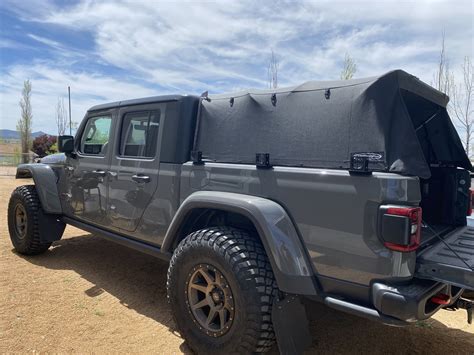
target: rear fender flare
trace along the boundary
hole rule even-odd
[[[16,177],[17,179],[24,178],[33,178],[42,207],[45,213],[52,214],[62,214],[62,210],[57,186],[58,178],[54,171],[49,165],[40,163],[34,163],[32,164],[20,164],[17,168]]]
[[[311,266],[295,226],[283,207],[274,201],[259,197],[227,192],[201,191],[194,193],[184,200],[173,219],[167,232],[162,245],[162,251],[166,253],[172,253],[175,242],[178,238],[184,238],[180,233],[180,228],[194,209],[209,208],[241,214],[252,222],[259,235],[270,261],[278,285],[281,291],[304,295],[317,295]]]

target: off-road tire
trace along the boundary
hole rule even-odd
[[[36,189],[34,185],[23,185],[15,189],[11,195],[8,207],[8,225],[10,238],[15,249],[18,253],[26,255],[35,255],[43,253],[51,246],[52,242],[42,243],[40,238],[39,223],[39,219],[42,214],[42,209]],[[24,235],[22,237],[17,229],[16,213],[16,209],[18,205],[25,211],[26,217],[26,226]]]
[[[167,294],[178,329],[192,350],[200,354],[245,354],[268,351],[276,341],[271,318],[272,302],[278,291],[269,260],[259,239],[243,230],[227,227],[212,227],[191,233],[179,243],[172,257],[167,276]],[[232,292],[235,308],[234,319],[226,333],[219,336],[206,334],[205,330],[201,328],[192,313],[189,305],[187,293],[189,278],[192,272],[201,265],[210,265],[215,268],[225,277]]]

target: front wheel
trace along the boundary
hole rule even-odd
[[[273,299],[277,291],[277,287],[269,261],[258,238],[242,230],[225,227],[214,227],[193,232],[182,241],[174,252],[168,272],[167,289],[169,301],[179,330],[191,348],[199,354],[216,353],[227,354],[236,353],[241,354],[268,351],[276,341],[271,320],[271,311]]]
[[[51,246],[52,242],[42,242],[40,237],[39,220],[42,214],[42,209],[36,189],[34,185],[25,185],[16,188],[11,195],[8,207],[8,225],[10,237],[13,245],[16,251],[21,254],[30,255],[40,254],[44,252]]]

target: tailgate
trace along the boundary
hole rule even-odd
[[[415,276],[421,278],[434,280],[443,282],[463,288],[474,289],[474,227],[463,227],[455,230],[443,238],[444,244],[440,239],[434,240],[435,244],[421,251],[417,256],[417,263]]]

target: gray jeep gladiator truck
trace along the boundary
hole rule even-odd
[[[445,108],[449,97],[399,69],[378,77],[336,82],[308,82],[299,86],[265,91],[257,90],[211,96],[162,96],[110,103],[90,108],[75,136],[59,136],[60,154],[46,157],[39,163],[18,166],[16,178],[33,178],[36,184],[18,187],[11,195],[8,210],[9,231],[16,252],[31,255],[45,252],[69,224],[127,246],[169,261],[166,290],[178,330],[196,353],[239,353],[266,352],[276,341],[281,353],[300,353],[310,340],[305,304],[316,300],[338,310],[397,326],[425,320],[444,307],[472,309],[472,302],[461,297],[464,289],[474,289],[474,230],[466,226],[466,216],[471,213],[470,171],[472,167]]]

